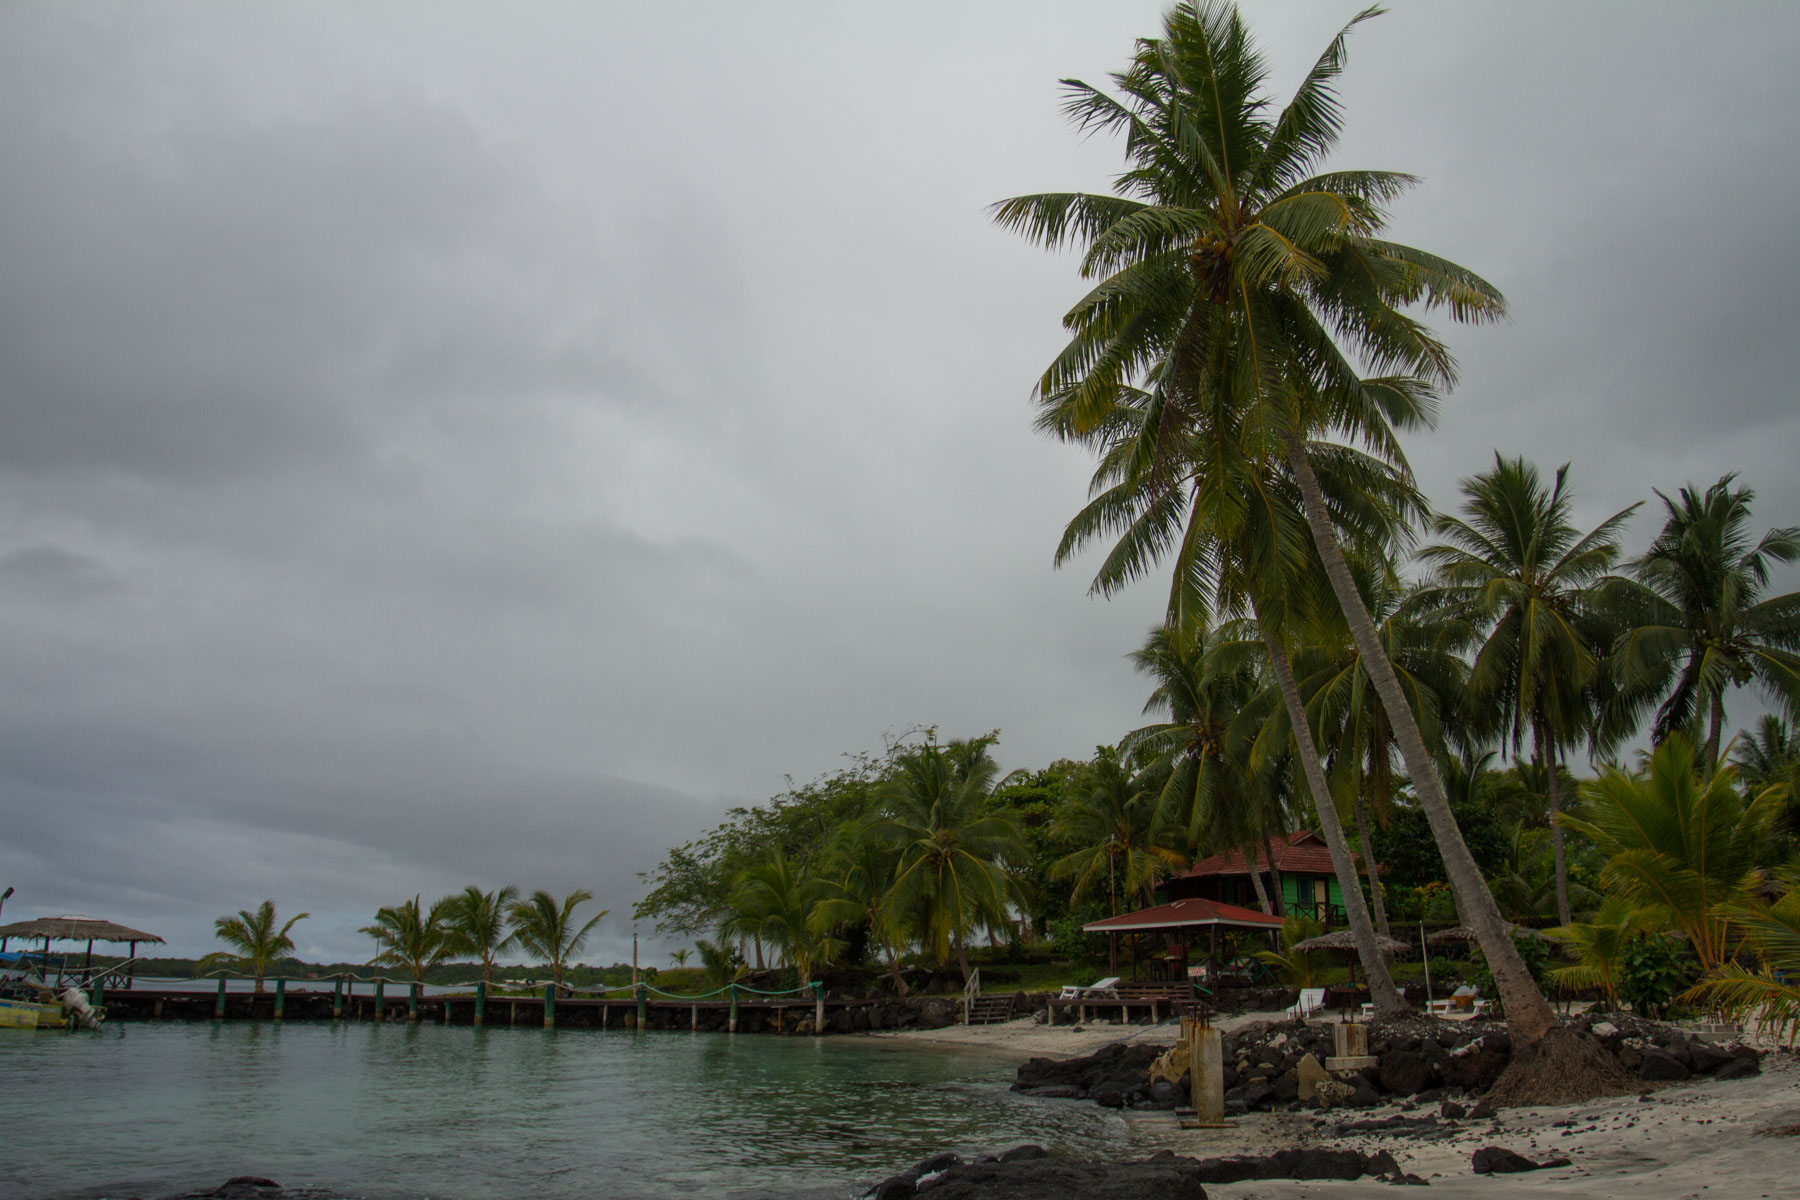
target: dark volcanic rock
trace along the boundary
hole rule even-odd
[[[930,1181],[922,1191],[938,1200],[1141,1200],[1145,1195],[1164,1200],[1205,1200],[1206,1195],[1196,1161],[1165,1152],[1139,1162],[1102,1164],[1048,1156],[959,1165]]]
[[[1472,1157],[1472,1170],[1478,1174],[1509,1174],[1570,1165],[1570,1159],[1559,1158],[1536,1162],[1506,1148],[1490,1146],[1477,1150]]]
[[[1730,1061],[1717,1068],[1711,1077],[1718,1080],[1731,1080],[1745,1078],[1760,1074],[1760,1058],[1752,1054],[1734,1056]]]
[[[279,1200],[284,1194],[282,1186],[270,1179],[256,1176],[239,1176],[214,1189],[182,1193],[164,1198],[167,1200]]]
[[[1383,1056],[1379,1065],[1381,1087],[1391,1093],[1409,1096],[1428,1089],[1437,1082],[1435,1069],[1425,1054],[1415,1049],[1394,1049]]]
[[[1637,1073],[1644,1079],[1654,1081],[1679,1081],[1689,1078],[1691,1073],[1688,1067],[1684,1065],[1673,1055],[1665,1051],[1654,1048],[1645,1048]]]
[[[1013,1090],[1038,1095],[1047,1094],[1033,1090],[1051,1086],[1066,1086],[1078,1089],[1077,1095],[1097,1098],[1104,1092],[1116,1093],[1121,1104],[1135,1092],[1148,1093],[1148,1072],[1150,1064],[1168,1047],[1119,1042],[1105,1046],[1087,1056],[1061,1061],[1035,1057],[1019,1067]]]

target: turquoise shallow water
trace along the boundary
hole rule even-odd
[[[1078,1151],[1116,1151],[1130,1141],[1126,1119],[1095,1106],[1017,1097],[1006,1090],[1013,1066],[1004,1059],[940,1052],[889,1039],[529,1030],[362,1024],[119,1024],[86,1035],[0,1030],[0,1197],[37,1199],[164,1194],[250,1173],[372,1200],[484,1200],[501,1197],[842,1196],[930,1153],[1001,1148],[1027,1141]]]

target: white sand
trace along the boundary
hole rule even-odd
[[[1800,1198],[1800,1136],[1757,1136],[1758,1130],[1800,1125],[1800,1060],[1789,1054],[1769,1054],[1760,1077],[1729,1082],[1698,1081],[1658,1087],[1646,1101],[1635,1095],[1564,1107],[1503,1110],[1494,1121],[1462,1121],[1454,1138],[1425,1142],[1386,1132],[1334,1137],[1331,1125],[1400,1114],[1396,1105],[1326,1114],[1250,1113],[1225,1130],[1183,1131],[1170,1113],[1126,1113],[1134,1151],[1147,1154],[1161,1148],[1196,1157],[1268,1153],[1282,1147],[1328,1146],[1391,1151],[1405,1170],[1428,1180],[1439,1200],[1531,1194],[1605,1200],[1765,1200]],[[1176,1026],[1042,1026],[1025,1019],[999,1025],[870,1034],[1013,1058],[1078,1056],[1120,1039],[1168,1044],[1177,1036]],[[1222,1200],[1363,1200],[1388,1184],[1366,1179],[1351,1183],[1260,1182],[1208,1186],[1208,1194]],[[1469,1165],[1473,1151],[1488,1144],[1502,1146],[1537,1160],[1567,1156],[1571,1166],[1516,1175],[1476,1176]],[[1281,1014],[1257,1013],[1219,1021],[1227,1029]],[[1436,1105],[1424,1105],[1406,1117],[1434,1114]]]

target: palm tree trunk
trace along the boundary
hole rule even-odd
[[[1527,1045],[1536,1046],[1559,1022],[1512,942],[1494,900],[1462,836],[1412,710],[1408,704],[1370,616],[1355,585],[1329,516],[1322,490],[1299,435],[1290,429],[1283,434],[1289,464],[1301,489],[1307,519],[1333,589],[1369,677],[1388,716],[1405,765],[1437,843],[1460,911],[1479,941],[1502,999],[1510,1034]]]
[[[1546,793],[1550,814],[1550,827],[1554,864],[1554,878],[1559,924],[1566,926],[1572,921],[1568,893],[1567,864],[1563,829],[1558,819],[1561,813],[1560,790],[1560,748],[1552,744],[1546,758],[1544,733],[1541,722],[1534,722],[1534,738],[1539,767],[1547,771]]]
[[[1353,863],[1325,777],[1286,649],[1266,616],[1259,609],[1257,619],[1289,717],[1292,734],[1315,805],[1344,900],[1345,909],[1369,986],[1377,1018],[1394,1018],[1409,1010],[1396,988],[1375,942],[1375,933],[1357,881]]]
[[[909,990],[901,973],[897,955],[892,945],[884,941],[883,945],[887,955],[889,973],[894,983],[898,997],[905,998],[909,996]]]
[[[1714,691],[1710,705],[1709,734],[1701,755],[1700,770],[1702,779],[1710,779],[1717,767],[1720,748],[1724,710],[1722,699],[1722,689]]]
[[[959,932],[954,939],[954,947],[965,986],[967,985],[972,976],[971,968],[967,958],[962,936]]]
[[[1268,893],[1262,881],[1262,874],[1255,862],[1255,849],[1253,841],[1241,849],[1248,867],[1251,880],[1261,911],[1268,915],[1275,911],[1271,905]]]
[[[1263,836],[1264,851],[1271,881],[1274,910],[1273,915],[1286,917],[1285,902],[1281,877],[1272,850],[1272,840],[1265,829]]]
[[[754,951],[756,962],[756,968],[759,972],[765,969],[762,945],[760,934],[753,936]]]
[[[1366,801],[1359,787],[1354,793],[1354,808],[1365,872],[1369,882],[1371,899],[1377,928],[1382,937],[1392,937],[1379,876],[1379,869],[1370,834],[1371,825],[1368,818]]]

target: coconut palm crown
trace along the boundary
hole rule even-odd
[[[251,970],[254,976],[254,990],[259,993],[264,990],[264,977],[270,964],[294,954],[295,944],[290,934],[294,925],[310,916],[307,912],[299,913],[277,928],[275,907],[272,900],[265,900],[255,911],[241,910],[233,916],[220,917],[215,922],[215,936],[236,953],[217,952],[204,957],[199,965],[208,970],[221,965],[230,965]]]

